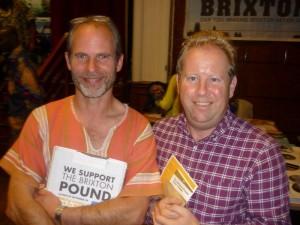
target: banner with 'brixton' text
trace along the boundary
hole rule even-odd
[[[186,16],[185,21],[184,36],[187,36],[196,31],[211,29],[220,30],[226,32],[229,36],[233,37],[276,38],[296,38],[300,38],[300,0],[186,0]]]

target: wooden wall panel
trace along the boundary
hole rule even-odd
[[[248,100],[254,104],[254,117],[258,119],[267,119],[275,121],[279,129],[283,131],[293,142],[297,142],[296,138],[300,133],[300,62],[299,58],[300,52],[300,42],[275,42],[245,41],[234,41],[234,45],[237,47],[238,57],[238,86],[235,94],[235,98],[243,98]]]
[[[147,93],[150,82],[130,82],[130,102],[129,106],[133,107],[133,108],[142,113],[143,113],[143,109],[146,103],[147,99]]]
[[[286,48],[285,57],[285,64],[290,65],[294,65],[299,66],[300,64],[300,47],[299,43],[298,45],[294,44],[296,45],[291,45]]]
[[[283,62],[284,58],[284,55],[283,46],[279,45],[275,45],[270,42],[252,42],[256,44],[255,45],[248,42],[245,54],[243,55],[244,61],[245,62],[250,63],[250,62],[254,63],[275,64],[282,62]],[[236,40],[235,44],[239,43]]]

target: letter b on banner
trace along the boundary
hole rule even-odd
[[[202,3],[201,17],[202,16],[212,16],[214,12],[214,1],[212,0],[203,0]]]

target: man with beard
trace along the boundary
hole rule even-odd
[[[68,50],[65,54],[67,65],[71,72],[76,89],[75,95],[40,107],[33,111],[26,122],[20,136],[2,159],[0,165],[11,175],[9,188],[7,214],[16,224],[122,224],[142,224],[149,202],[150,196],[162,194],[159,172],[155,159],[156,155],[155,139],[149,122],[140,114],[119,101],[112,95],[112,91],[117,72],[121,70],[123,62],[123,57],[119,33],[113,22],[109,18],[102,16],[93,16],[72,19],[68,42]],[[99,156],[112,158],[128,162],[128,167],[123,188],[118,197],[104,202],[89,206],[64,208],[58,198],[51,193],[44,189],[37,189],[46,182],[48,171],[53,153],[53,148],[58,145]]]

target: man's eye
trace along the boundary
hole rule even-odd
[[[189,76],[188,75],[187,80],[191,82],[195,82],[199,80],[198,79],[196,76]]]
[[[221,79],[214,77],[212,77],[211,80],[213,82],[217,82]]]
[[[103,54],[99,55],[95,58],[98,60],[103,60],[109,58],[109,55],[106,55]]]
[[[75,57],[76,59],[83,60],[87,60],[88,56],[87,58],[87,55],[83,54],[76,54]]]

